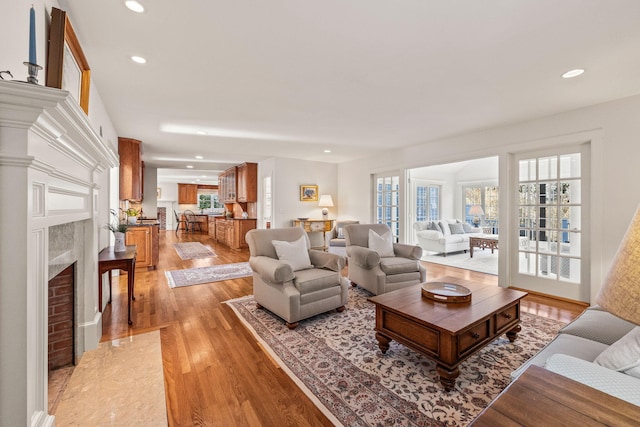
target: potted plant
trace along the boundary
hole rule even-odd
[[[137,217],[140,212],[140,210],[133,208],[128,208],[126,211],[128,223],[131,224],[136,224],[137,220]]]
[[[110,223],[108,223],[106,228],[113,232],[115,237],[114,252],[123,252],[126,250],[125,241],[125,234],[128,228],[128,224],[119,222],[117,216],[113,210],[112,215],[114,216],[114,220]]]

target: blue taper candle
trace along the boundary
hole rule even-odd
[[[35,25],[35,11],[33,5],[30,10],[30,21],[29,44],[29,63],[33,64],[37,64],[36,55],[36,48]]]

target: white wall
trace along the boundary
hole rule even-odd
[[[307,161],[283,158],[272,158],[259,163],[258,169],[259,189],[259,205],[261,210],[262,200],[262,185],[264,176],[272,176],[273,206],[272,228],[291,227],[293,220],[299,217],[307,217],[313,219],[322,219],[321,209],[316,202],[306,202],[300,201],[300,185],[318,185],[319,195],[328,194],[332,196],[335,206],[329,209],[329,219],[336,219],[340,210],[340,203],[338,199],[338,182],[337,178],[338,166],[331,163]],[[320,233],[312,233],[310,237],[313,246],[322,246],[322,238]],[[263,212],[258,212],[259,220],[259,226],[263,226]]]
[[[616,101],[513,125],[500,127],[431,142],[402,149],[391,149],[383,155],[339,164],[339,189],[340,215],[370,219],[371,206],[370,175],[376,172],[445,163],[497,155],[501,155],[500,174],[500,186],[509,186],[506,160],[510,153],[552,146],[560,141],[569,143],[584,142],[585,135],[601,135],[592,144],[591,212],[591,265],[592,299],[599,288],[625,231],[640,200],[640,186],[636,185],[637,177],[637,164],[640,157],[640,120],[640,95]],[[501,220],[509,213],[501,211]]]
[[[144,183],[142,208],[144,216],[148,218],[157,218],[157,197],[156,197],[158,185],[157,184],[157,168],[153,167],[145,166],[144,171]]]

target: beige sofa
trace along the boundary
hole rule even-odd
[[[532,364],[537,365],[634,404],[640,406],[640,378],[600,365],[607,362],[614,347],[623,344],[624,337],[631,333],[638,325],[622,319],[597,306],[593,306],[584,311],[580,316],[559,331],[558,335],[545,347],[511,374],[512,379],[516,378],[526,370]],[[637,354],[636,360],[640,360],[640,354]]]
[[[441,253],[445,256],[452,252],[465,251],[469,249],[469,238],[472,236],[483,236],[482,227],[473,227],[456,219],[447,219],[449,220],[429,221],[419,221],[414,223],[413,227],[416,234],[417,242],[422,249],[426,251]]]
[[[253,272],[254,299],[258,305],[265,308],[284,319],[290,329],[297,327],[300,320],[335,309],[342,311],[348,299],[348,280],[340,273],[346,262],[345,257],[311,249],[307,233],[299,227],[276,229],[251,229],[246,235],[246,240],[249,246],[250,254],[249,262]],[[280,259],[273,242],[295,242],[303,238],[310,265],[300,269],[293,268],[290,261]]]

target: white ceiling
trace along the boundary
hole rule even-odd
[[[119,135],[143,140],[143,158],[149,166],[184,169],[188,163],[196,166],[192,176],[221,171],[233,164],[276,156],[331,162],[341,162],[392,148],[422,143],[446,136],[531,119],[640,93],[640,0],[327,0],[224,0],[138,0],[147,9],[140,15],[128,10],[122,1],[59,0],[63,9],[67,10],[88,59],[94,81]],[[586,74],[568,81],[560,75],[573,68],[586,68]],[[140,66],[129,59],[132,54],[145,57],[148,62]],[[208,135],[180,134],[203,129]]]

